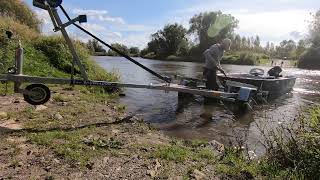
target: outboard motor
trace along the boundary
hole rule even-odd
[[[268,71],[268,75],[271,76],[278,78],[278,77],[282,77],[282,75],[280,75],[282,72],[283,71],[281,67],[280,66],[276,66],[274,67]]]

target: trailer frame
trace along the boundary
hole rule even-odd
[[[76,18],[71,19],[61,4],[55,5],[54,7],[47,2],[48,0],[41,0],[41,4],[38,0],[32,0],[35,6],[48,11],[54,27],[54,31],[61,31],[64,38],[73,57],[71,75],[70,79],[64,78],[41,77],[24,75],[23,70],[24,53],[20,40],[16,51],[15,66],[10,69],[7,74],[0,74],[0,82],[4,83],[13,82],[14,84],[14,92],[17,93],[23,94],[26,101],[33,105],[40,105],[45,103],[50,99],[51,95],[49,88],[45,84],[65,84],[87,86],[93,86],[113,88],[135,88],[157,90],[161,90],[167,92],[176,92],[196,95],[233,102],[240,101],[246,102],[250,99],[242,97],[250,97],[250,95],[258,89],[243,87],[241,93],[235,93],[220,91],[206,90],[208,89],[190,87],[171,83],[171,78],[163,76],[148,68],[119,50],[111,46],[77,24],[75,22],[86,22],[87,20],[86,15],[81,15]],[[89,80],[85,69],[68,34],[66,28],[71,25],[73,25],[116,52],[123,57],[155,76],[164,81],[164,83],[144,85],[142,84],[129,84],[117,82],[97,81]],[[63,23],[56,8],[59,7],[68,19],[68,22]],[[79,66],[81,79],[75,79],[75,65]],[[31,84],[24,89],[21,88],[21,85],[26,83]]]

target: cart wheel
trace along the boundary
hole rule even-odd
[[[26,87],[27,92],[28,91],[32,93],[30,94],[31,93],[25,94],[24,95],[24,100],[30,104],[33,105],[40,105],[44,104],[49,101],[50,97],[51,99],[51,94],[50,89],[46,86],[42,84],[32,84]]]

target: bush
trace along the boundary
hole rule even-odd
[[[42,52],[48,59],[50,64],[59,70],[66,73],[71,73],[72,59],[71,52],[70,54],[67,46],[64,42],[63,38],[58,36],[50,36],[48,37],[43,37],[34,42],[34,46],[37,50]],[[85,57],[81,56],[79,57],[82,59]],[[79,71],[77,68],[77,72],[79,73]]]
[[[155,53],[151,52],[152,53],[147,53],[147,54],[143,56],[143,58],[150,59],[155,59],[156,57]]]
[[[298,118],[299,120],[298,124],[286,127],[282,126],[273,131],[268,133],[264,133],[266,138],[266,143],[268,148],[267,159],[267,166],[262,167],[261,171],[269,173],[269,176],[282,176],[287,179],[291,179],[292,177],[296,177],[298,179],[312,179],[316,177],[320,177],[320,169],[319,171],[320,163],[320,107],[315,107],[310,110],[310,114],[308,118],[304,117]]]
[[[36,15],[23,1],[19,0],[1,0],[0,3],[0,14],[1,18],[8,17],[10,17],[15,21],[22,23],[22,24],[27,26],[30,28],[39,32],[40,30],[40,21],[37,17]],[[13,27],[14,29],[14,26],[8,26],[11,28]]]
[[[257,56],[256,56],[252,54],[247,53],[244,53],[240,54],[240,56],[239,63],[241,64],[250,65],[254,65],[257,60],[258,60]]]
[[[300,68],[313,69],[320,69],[320,47],[316,48],[312,48],[312,47],[309,49],[304,53],[303,54],[298,63],[298,67]]]
[[[34,42],[35,49],[39,51],[47,57],[49,64],[58,70],[62,72],[67,74],[71,73],[71,70],[73,58],[63,38],[59,36],[50,36],[48,37],[43,37]],[[89,78],[97,80],[117,81],[118,77],[113,74],[108,73],[94,62],[90,58],[89,51],[82,43],[75,41],[74,43],[78,54],[81,61],[84,65],[88,73]],[[79,67],[75,66],[75,71],[79,76],[80,72]]]
[[[9,17],[0,17],[0,29],[3,30],[9,30],[13,32],[14,34],[13,38],[15,39],[19,39],[25,41],[32,41],[38,38],[40,34],[35,30],[31,28],[26,25],[20,23]],[[4,31],[0,31],[0,43],[4,41],[3,40],[5,37]]]
[[[256,55],[252,53],[246,52],[242,52],[239,54],[229,55],[225,55],[223,58],[221,63],[224,64],[228,64],[245,65],[254,65],[258,63],[259,57]]]

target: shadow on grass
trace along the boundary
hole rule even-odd
[[[134,116],[135,115],[130,115],[120,120],[113,122],[109,122],[97,123],[79,126],[77,127],[63,128],[59,128],[41,129],[35,129],[31,128],[27,129],[22,129],[16,130],[4,127],[0,127],[0,135],[12,135],[16,134],[33,133],[41,133],[48,132],[59,131],[70,132],[79,130],[83,129],[97,127],[95,128],[110,126],[110,125],[114,125],[126,123],[133,123],[132,119]]]

